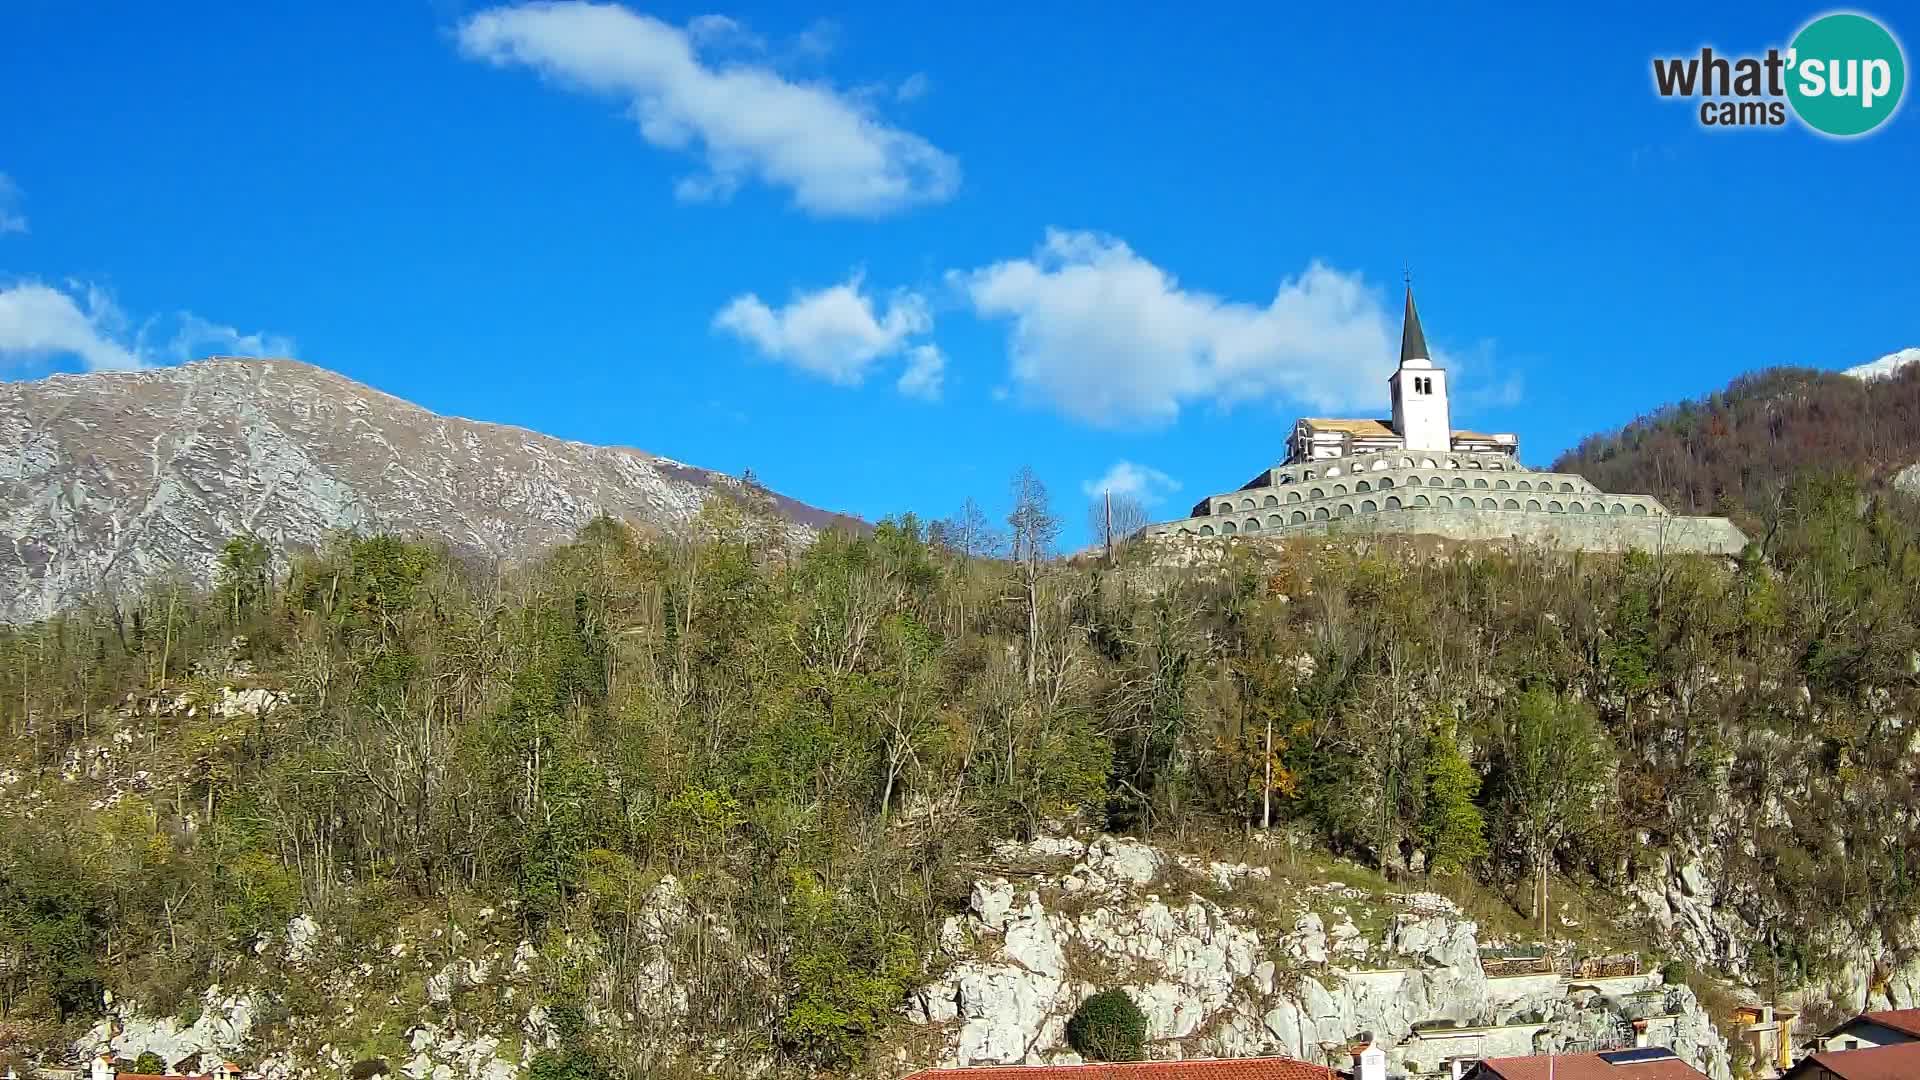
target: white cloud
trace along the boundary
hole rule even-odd
[[[912,339],[931,331],[933,323],[926,299],[910,291],[895,292],[883,307],[864,290],[861,276],[857,273],[846,282],[809,293],[798,293],[789,303],[775,310],[751,292],[734,298],[715,316],[714,327],[751,344],[763,355],[841,386],[859,386],[882,360],[904,355],[907,367],[898,384],[900,392],[928,399],[939,396],[945,359],[934,345],[914,345]]]
[[[286,356],[294,350],[292,340],[274,334],[246,334],[185,311],[147,321],[136,332],[105,290],[75,282],[65,290],[35,282],[23,282],[0,290],[0,367],[72,356],[88,370],[125,370],[196,358],[210,353]],[[167,327],[173,330],[163,347],[149,344]]]
[[[6,174],[0,172],[0,235],[12,232],[24,233],[28,231],[27,219],[17,208],[21,195],[19,188]]]
[[[211,355],[286,358],[294,353],[294,342],[288,337],[262,332],[244,333],[233,327],[216,323],[189,312],[182,312],[176,317],[179,324],[166,349],[173,357],[181,360],[202,358]]]
[[[1154,468],[1123,460],[1116,463],[1101,476],[1082,484],[1083,492],[1091,498],[1098,498],[1109,492],[1116,497],[1131,497],[1144,506],[1153,506],[1180,489],[1180,484],[1166,473]]]
[[[39,283],[23,283],[0,291],[0,362],[24,362],[69,355],[77,357],[88,370],[130,369],[145,366],[137,351],[119,340],[124,331],[124,319],[102,291],[88,288],[81,298]]]
[[[841,30],[839,24],[830,19],[817,19],[793,41],[793,51],[797,57],[818,60],[826,59],[838,47],[841,36]]]
[[[1183,288],[1171,274],[1142,258],[1116,237],[1051,228],[1034,256],[949,275],[982,317],[1010,319],[1011,382],[1022,397],[1091,424],[1113,427],[1171,423],[1186,405],[1204,401],[1222,405],[1284,396],[1316,409],[1383,406],[1385,379],[1395,365],[1398,322],[1360,278],[1314,262],[1297,278],[1285,279],[1267,305],[1231,301]]]
[[[945,356],[937,346],[923,343],[908,350],[906,367],[896,384],[898,391],[904,395],[930,401],[938,400],[942,394],[944,377]]]
[[[499,66],[524,65],[572,89],[626,98],[644,140],[658,147],[700,155],[706,170],[675,185],[681,199],[722,199],[750,180],[790,190],[798,207],[819,215],[875,216],[950,197],[960,184],[958,162],[920,136],[886,124],[861,97],[818,83],[792,81],[768,65],[739,62],[716,65],[703,61],[699,48],[719,38],[734,39],[745,33],[738,23],[723,16],[702,16],[684,30],[617,5],[567,1],[499,7],[468,17],[457,29],[463,54]],[[831,35],[817,27],[806,38],[816,52]]]
[[[1517,406],[1525,399],[1525,380],[1522,372],[1513,369],[1499,374],[1495,360],[1495,343],[1490,340],[1483,340],[1456,350],[1435,349],[1434,363],[1447,369],[1450,376],[1454,414],[1458,422],[1462,408],[1471,411],[1505,409]]]
[[[924,96],[931,88],[930,79],[923,73],[915,73],[904,80],[895,90],[895,99],[903,103],[914,101]]]
[[[687,34],[694,47],[727,46],[758,50],[764,48],[764,42],[736,19],[721,14],[708,14],[694,17],[687,23]]]

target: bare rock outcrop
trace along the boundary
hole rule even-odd
[[[250,532],[279,554],[320,543],[333,532],[380,530],[443,540],[461,554],[514,560],[566,539],[601,513],[659,529],[684,526],[715,491],[762,498],[803,537],[835,516],[735,479],[640,451],[567,441],[508,426],[443,417],[325,370],[293,361],[220,358],[153,370],[56,376],[28,382],[0,382],[0,536],[0,622],[26,621],[100,595],[113,596],[168,577],[203,586],[210,582],[219,550],[230,537]]]
[[[1433,1071],[1448,1057],[1631,1043],[1633,1020],[1647,1020],[1651,1034],[1718,1080],[1730,1077],[1729,1051],[1689,989],[1646,975],[1571,985],[1557,975],[1489,979],[1483,964],[1477,926],[1444,898],[1425,893],[1394,897],[1383,929],[1362,931],[1350,917],[1356,892],[1333,883],[1307,887],[1321,911],[1304,911],[1288,926],[1262,928],[1261,915],[1235,906],[1233,892],[1264,870],[1175,857],[1128,839],[1095,839],[1066,873],[1014,883],[1005,876],[985,877],[974,884],[968,912],[948,919],[938,939],[947,968],[908,1002],[907,1016],[939,1033],[941,1065],[1070,1063],[1079,1060],[1066,1040],[1066,1021],[1087,996],[1118,985],[1146,1014],[1152,1053],[1158,1057],[1288,1055],[1311,1061],[1336,1061],[1354,1036],[1369,1031],[1386,1048],[1395,1069],[1413,1076]],[[1071,851],[1055,840],[1035,841],[1062,855]],[[1189,888],[1200,881],[1215,900]]]

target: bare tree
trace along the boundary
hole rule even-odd
[[[1102,543],[1110,558],[1116,545],[1130,538],[1152,522],[1143,504],[1133,495],[1108,492],[1089,503],[1087,518],[1090,534]]]
[[[1012,480],[1014,507],[1008,518],[1012,531],[1012,556],[1018,566],[1028,615],[1026,677],[1029,689],[1035,685],[1038,673],[1038,650],[1040,637],[1038,584],[1041,560],[1051,551],[1060,531],[1059,519],[1052,513],[1047,489],[1030,466],[1023,466]]]
[[[998,552],[1004,541],[1004,536],[992,528],[991,521],[976,501],[969,496],[954,515],[937,523],[942,542],[968,560],[990,556]]]

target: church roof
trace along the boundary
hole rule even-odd
[[[1403,338],[1401,347],[1400,360],[1403,365],[1414,359],[1430,359],[1430,355],[1419,320],[1410,284],[1407,289],[1403,325]]]
[[[1391,420],[1367,419],[1313,418],[1302,418],[1301,422],[1316,430],[1342,433],[1364,437],[1397,437],[1398,433],[1392,427]]]

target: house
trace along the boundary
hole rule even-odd
[[[1754,1060],[1761,1069],[1759,1075],[1771,1076],[1792,1066],[1792,1031],[1797,1012],[1767,1004],[1743,1005],[1734,1009],[1731,1018],[1739,1031],[1739,1037],[1747,1046]]]
[[[912,1074],[904,1080],[1342,1080],[1342,1075],[1333,1069],[1285,1057],[1210,1059],[1124,1063],[1099,1063],[1071,1066],[987,1066],[923,1070]],[[1370,1080],[1384,1080],[1384,1055],[1376,1049],[1380,1072]]]
[[[1862,1049],[1822,1051],[1803,1059],[1783,1075],[1783,1080],[1908,1080],[1920,1076],[1920,1039]]]
[[[1706,1075],[1681,1060],[1665,1047],[1643,1047],[1607,1052],[1484,1059],[1466,1074],[1466,1080],[1706,1080]]]
[[[1815,1049],[1822,1051],[1845,1051],[1902,1044],[1920,1040],[1920,1009],[1902,1009],[1863,1013],[1819,1037],[1815,1042]]]

